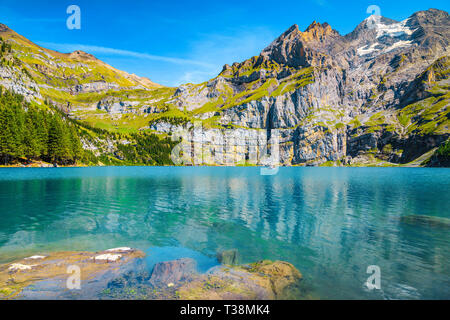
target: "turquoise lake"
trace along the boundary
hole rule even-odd
[[[450,169],[400,168],[280,168],[278,174],[271,176],[260,175],[260,168],[166,167],[94,167],[90,168],[0,168],[0,264],[31,255],[54,251],[77,250],[91,251],[126,246],[142,249],[148,253],[148,260],[152,263],[188,256],[197,259],[201,272],[216,264],[216,251],[237,248],[244,263],[265,259],[291,261],[302,273],[311,297],[323,299],[450,299],[450,228],[401,222],[401,216],[416,215],[450,218]],[[378,265],[381,271],[381,290],[369,290],[363,285],[370,275],[366,272],[369,265]]]

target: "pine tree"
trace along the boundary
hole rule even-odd
[[[76,161],[82,158],[83,154],[83,150],[81,142],[76,130],[75,126],[70,125],[69,130],[70,128],[71,148],[74,162],[76,163]]]
[[[20,115],[17,114],[16,110],[6,107],[2,107],[0,115],[0,124],[2,128],[0,138],[0,148],[3,160],[5,164],[9,162],[13,159],[17,157],[21,156],[22,146],[19,140],[21,136],[21,132],[20,127],[21,122]]]
[[[39,153],[43,156],[47,154],[48,152],[48,117],[45,111],[41,110],[38,110],[34,115],[34,121],[36,128],[36,133],[39,143]]]
[[[66,119],[65,115],[55,110],[55,113],[50,112],[25,101],[23,96],[4,90],[0,85],[0,159],[1,163],[7,164],[24,157],[31,159],[40,159],[61,164],[67,164],[75,162],[80,159],[84,158],[84,152],[76,126],[73,121]],[[95,162],[93,155],[89,155],[89,161]]]
[[[26,133],[24,136],[23,144],[24,146],[24,154],[27,159],[36,159],[40,157],[41,153],[40,141],[37,132],[36,125],[34,121],[34,117],[35,111],[33,110],[29,110],[26,115],[25,120],[25,129]]]
[[[60,125],[62,129],[62,137],[60,143],[60,156],[61,162],[65,165],[73,161],[72,140],[70,134],[71,132],[66,122],[58,119],[60,121]]]
[[[53,116],[50,121],[48,133],[47,152],[47,157],[51,163],[56,164],[61,160],[61,155],[63,151],[62,144],[61,142],[63,137],[63,131],[61,125],[56,116]]]

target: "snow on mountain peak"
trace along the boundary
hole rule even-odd
[[[380,22],[380,23],[375,24],[377,35],[376,37],[379,38],[386,36],[391,37],[399,37],[404,35],[411,36],[414,32],[415,30],[410,29],[407,25],[409,18],[398,23],[388,24],[387,25]]]
[[[373,29],[376,33],[376,38],[374,43],[367,44],[357,49],[357,52],[359,56],[388,53],[399,48],[403,48],[411,46],[413,41],[412,42],[411,36],[415,31],[408,26],[409,18],[399,22],[394,21],[390,23],[381,16],[372,15],[366,19],[366,25],[369,29]]]

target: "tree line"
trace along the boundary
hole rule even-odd
[[[93,127],[89,125],[70,118],[47,101],[41,106],[26,101],[23,96],[4,89],[0,86],[0,164],[6,165],[33,160],[39,160],[59,165],[71,165],[78,164],[95,165],[100,163],[106,165],[168,165],[173,164],[170,158],[171,151],[178,142],[171,141],[169,137],[163,138],[151,133],[143,132],[123,134]],[[101,142],[98,146],[98,139],[114,141],[115,147],[115,152],[109,152],[103,149]],[[99,153],[97,157],[92,151],[83,149],[82,140],[90,141],[97,145]]]
[[[67,165],[76,163],[81,157],[84,151],[75,125],[50,109],[46,110],[26,101],[22,95],[16,94],[10,91],[4,90],[0,86],[0,160],[2,164],[9,164],[21,160],[41,160],[55,164]]]
[[[154,165],[169,165],[173,163],[170,157],[172,149],[180,142],[178,141],[173,141],[168,137],[162,139],[154,134],[150,133],[142,132],[140,133],[136,133],[130,134],[130,138],[136,143],[128,144],[120,144],[117,146],[118,152],[123,159],[131,164]]]

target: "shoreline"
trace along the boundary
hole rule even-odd
[[[59,165],[50,163],[40,160],[31,160],[21,159],[23,162],[18,161],[13,164],[0,164],[0,168],[77,168],[100,167],[256,167],[263,168],[268,166],[263,165],[244,163],[239,163],[231,165],[218,165],[212,164],[190,165],[163,164],[159,165],[150,165],[141,163],[113,164],[106,165],[101,162],[95,165],[83,164]],[[379,159],[363,161],[351,164],[343,164],[343,162],[339,160],[335,161],[328,161],[321,163],[308,163],[274,166],[275,168],[284,167],[331,167],[354,168],[361,167],[365,168],[374,167],[381,168],[379,167],[400,168],[404,167],[411,168],[429,168],[433,167],[438,168],[448,168],[447,166],[427,165],[427,160],[434,154],[435,148],[407,163],[395,163],[382,160]]]
[[[224,299],[269,300],[301,299],[306,297],[307,290],[300,286],[304,276],[290,262],[275,260],[260,260],[256,262],[241,264],[238,251],[234,249],[217,253],[217,265],[212,266],[205,272],[200,271],[196,259],[188,257],[180,257],[172,260],[156,262],[152,267],[145,263],[146,252],[126,246],[98,251],[59,251],[43,254],[39,253],[0,265],[0,300],[31,299],[90,299],[99,300],[103,299],[160,300],[198,300],[209,299],[220,300]],[[81,277],[77,279],[78,287],[69,287],[74,276],[67,273],[66,269],[75,267]],[[70,291],[75,288],[83,290]]]
[[[23,165],[16,164],[12,165],[0,165],[0,168],[55,168],[53,169],[62,168],[85,168],[118,167],[187,167],[198,167],[221,168],[263,168],[266,166],[244,165],[232,165],[228,166],[222,165],[197,165],[193,166],[185,165],[151,165],[139,164],[131,165],[133,164],[121,165],[62,165],[54,166],[50,164],[46,165]],[[283,166],[275,167],[278,168],[450,168],[445,166],[439,167],[432,167],[416,165],[404,164],[393,164],[391,165],[359,165],[323,166],[297,165]]]

